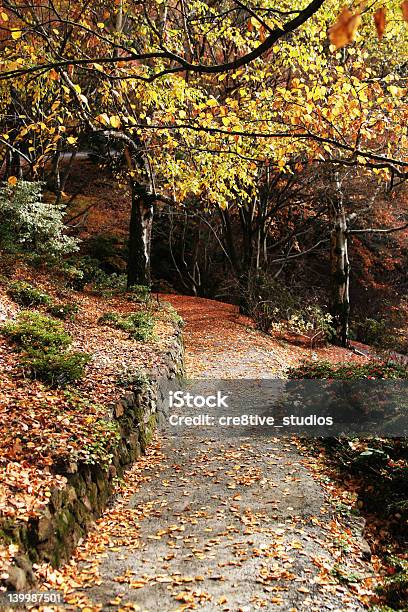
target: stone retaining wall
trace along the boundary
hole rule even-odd
[[[110,419],[117,421],[120,432],[120,441],[115,450],[112,462],[109,467],[71,462],[62,464],[56,467],[56,472],[65,476],[67,480],[65,488],[52,491],[49,504],[40,516],[26,523],[8,523],[1,525],[3,534],[6,538],[19,544],[21,553],[15,560],[15,565],[9,571],[9,578],[4,580],[8,588],[19,590],[27,588],[33,578],[31,568],[31,562],[47,561],[56,567],[70,557],[80,538],[85,535],[91,523],[102,513],[113,491],[115,477],[122,475],[123,471],[143,453],[155,429],[157,414],[157,399],[161,384],[181,374],[183,370],[183,348],[181,331],[178,329],[173,343],[162,359],[162,364],[147,374],[146,379],[139,380],[130,385],[118,402],[110,407]]]

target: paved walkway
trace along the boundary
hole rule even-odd
[[[164,612],[176,610],[213,610],[236,611],[275,610],[359,610],[364,608],[343,578],[349,574],[364,576],[371,570],[363,558],[352,530],[344,528],[321,488],[304,465],[294,443],[288,440],[246,434],[231,437],[227,430],[214,435],[201,429],[187,428],[183,432],[161,431],[158,444],[126,474],[127,489],[100,521],[88,544],[79,551],[71,572],[79,585],[86,585],[82,604],[93,610],[130,609]],[[186,321],[185,334],[189,374],[217,378],[256,378],[260,376],[276,377],[283,370],[285,355],[265,336],[247,327],[233,307],[206,300],[168,296]]]

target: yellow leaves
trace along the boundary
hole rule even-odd
[[[387,89],[393,97],[397,97],[401,95],[402,91],[402,89],[394,85],[389,85],[387,88]]]
[[[1,19],[5,22],[7,22],[9,19],[9,17],[7,13],[3,11],[1,11],[0,14]]]
[[[338,49],[343,47],[350,43],[354,40],[356,33],[361,21],[361,17],[359,13],[354,14],[345,6],[344,6],[335,23],[329,28],[329,34],[330,42]]]
[[[105,28],[105,23],[101,22],[98,22],[97,25],[98,28],[102,30]]]
[[[76,143],[77,141],[77,137],[71,136],[70,135],[67,139],[67,142],[72,145]]]
[[[109,125],[110,124],[110,120],[108,115],[106,113],[102,113],[96,117],[96,121],[105,125]]]
[[[11,32],[11,36],[13,40],[17,40],[21,38],[22,34],[22,30],[18,29],[13,29],[9,32]]]
[[[115,115],[112,115],[109,120],[110,124],[114,129],[118,129],[121,125],[121,122],[119,116]]]
[[[375,12],[374,17],[374,21],[377,32],[377,33],[379,40],[382,40],[385,29],[386,23],[386,11],[385,7],[381,7]]]
[[[100,72],[104,72],[104,69],[102,65],[97,63],[94,63],[93,65],[94,69],[98,70]]]
[[[408,0],[404,0],[401,4],[400,6],[404,20],[407,22],[408,22]]]
[[[18,180],[16,176],[10,176],[7,181],[9,185],[14,187],[17,184]]]
[[[181,119],[185,119],[187,116],[187,114],[185,110],[179,110],[178,114]]]

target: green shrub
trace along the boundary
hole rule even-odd
[[[35,350],[29,350],[21,362],[30,369],[34,377],[38,378],[47,383],[53,386],[63,386],[81,379],[84,375],[85,367],[91,359],[90,355],[83,352],[63,352]]]
[[[299,306],[299,298],[292,293],[289,289],[277,280],[264,273],[259,273],[256,277],[251,278],[245,290],[242,290],[242,299],[246,307],[246,312],[254,321],[258,329],[266,333],[269,332],[273,325],[289,319],[290,317]]]
[[[381,347],[389,346],[390,342],[390,323],[383,319],[367,318],[356,323],[352,329],[357,340],[370,345]]]
[[[154,318],[150,313],[144,312],[137,312],[126,315],[122,315],[114,312],[108,312],[101,316],[98,323],[109,325],[117,329],[120,329],[128,333],[130,337],[136,340],[145,342],[154,338],[153,329],[154,331]]]
[[[53,351],[68,347],[72,341],[69,335],[65,332],[62,324],[48,317],[37,312],[24,311],[19,313],[15,321],[4,324],[1,329],[1,333],[9,338],[21,348],[25,350],[30,350]]]
[[[22,306],[29,307],[29,306],[52,305],[52,298],[45,292],[37,288],[25,281],[15,281],[9,284],[7,291],[10,296],[17,303]]]
[[[49,384],[62,386],[76,381],[83,377],[85,367],[91,358],[86,352],[70,352],[66,350],[72,342],[71,337],[65,332],[62,324],[46,316],[36,312],[25,311],[20,313],[15,321],[4,324],[0,329],[1,333],[14,342],[23,352],[21,364],[28,369],[33,377],[38,378]]]
[[[63,267],[63,271],[66,277],[69,286],[78,291],[83,291],[86,285],[95,281],[100,274],[104,274],[100,269],[98,260],[89,256],[82,256],[84,257],[71,258],[66,260]]]
[[[395,573],[385,579],[383,584],[377,588],[377,592],[385,601],[385,603],[391,606],[390,610],[406,610],[405,604],[408,600],[408,562],[404,559],[393,556],[390,557],[389,562],[394,569]]]
[[[128,289],[128,299],[135,302],[140,303],[148,303],[151,298],[151,292],[149,287],[145,285],[134,285]]]
[[[84,256],[79,258],[71,258],[64,263],[63,270],[68,286],[78,291],[83,291],[87,285],[90,285],[93,292],[97,294],[106,295],[111,295],[120,292],[126,291],[126,275],[114,273],[108,274],[101,268],[98,259],[88,256]]]
[[[268,334],[272,329],[279,332],[284,331],[308,336],[318,341],[330,341],[334,338],[335,332],[332,322],[332,317],[325,309],[315,303],[304,304],[294,290],[289,289],[276,279],[264,273],[260,273],[250,281],[242,296],[246,306],[247,313],[254,321],[258,329]]]
[[[80,430],[72,437],[80,446],[82,450],[76,451],[78,458],[88,464],[97,464],[101,465],[107,469],[111,463],[120,440],[120,431],[118,421],[108,421],[105,419],[101,418],[92,423],[92,436],[90,437],[88,431]],[[84,444],[84,440],[88,441]]]
[[[58,304],[54,304],[50,306],[47,310],[48,313],[57,318],[64,320],[68,320],[73,321],[78,311],[78,306],[73,303],[62,303]]]
[[[119,274],[115,273],[109,274],[106,273],[102,270],[100,270],[92,283],[92,289],[94,293],[99,294],[103,296],[108,296],[124,292],[126,288],[127,279],[126,274]]]
[[[287,371],[288,378],[293,379],[333,379],[340,380],[381,379],[404,379],[408,378],[408,367],[391,361],[385,362],[375,360],[371,360],[364,364],[356,363],[351,363],[333,364],[327,361],[322,360],[320,361],[305,361],[299,367],[291,368]]]
[[[3,184],[0,188],[0,241],[4,249],[14,252],[19,250],[31,253],[44,253],[63,254],[78,250],[78,240],[64,235],[63,217],[66,209],[63,204],[48,203],[42,200],[42,184],[37,182],[30,182],[21,180],[14,186]]]

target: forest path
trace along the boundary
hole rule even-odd
[[[189,609],[236,611],[275,610],[360,610],[364,607],[344,582],[348,574],[367,576],[371,569],[362,558],[358,542],[351,529],[343,525],[321,487],[304,465],[294,443],[289,440],[257,436],[232,436],[226,431],[207,437],[201,429],[187,428],[181,433],[159,432],[159,442],[126,474],[126,491],[102,517],[84,549],[79,551],[73,576],[78,583],[85,586],[83,605],[93,610],[130,609],[164,612]],[[250,328],[231,305],[180,296],[167,296],[186,321],[185,332],[187,371],[189,375],[216,378],[256,378],[262,376],[277,377],[285,365],[285,353],[274,341]]]

